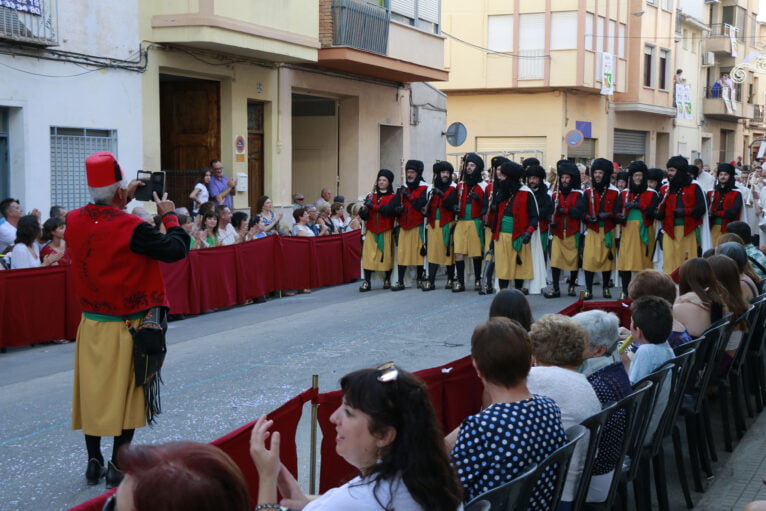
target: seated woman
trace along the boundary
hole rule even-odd
[[[347,207],[347,211],[349,215],[349,219],[346,231],[360,230],[362,225],[362,221],[359,215],[359,212],[362,206],[358,203],[350,203]]]
[[[276,214],[272,209],[273,205],[271,199],[267,196],[262,196],[257,199],[255,210],[257,215],[260,215],[263,220],[265,227],[265,232],[269,235],[279,233],[280,226],[280,222],[283,216],[282,213]]]
[[[533,324],[530,333],[531,347],[535,365],[530,372],[528,380],[529,390],[533,393],[548,397],[554,400],[561,410],[561,418],[564,429],[580,424],[585,419],[602,410],[601,404],[593,388],[585,376],[577,372],[577,368],[582,364],[588,338],[587,332],[576,322],[569,317],[556,314],[545,314]],[[584,458],[588,441],[585,439],[578,443],[572,458],[561,500],[559,511],[571,509],[577,484],[583,469]]]
[[[146,511],[182,509],[200,511],[251,511],[250,501],[246,484],[241,471],[228,455],[213,445],[191,442],[171,442],[159,445],[129,445],[121,449],[119,455],[119,464],[125,475],[116,493],[109,498],[103,508],[107,511]]]
[[[724,301],[724,313],[733,313],[732,320],[736,320],[738,318],[748,310],[750,306],[743,296],[742,289],[739,284],[740,280],[739,271],[735,262],[730,257],[723,255],[716,255],[707,259],[718,282],[725,291],[723,295]],[[725,348],[726,354],[730,357],[734,356],[741,341],[743,335],[747,330],[747,324],[739,324],[731,334]]]
[[[708,261],[702,258],[694,258],[686,261],[680,266],[679,275],[679,294],[673,305],[673,317],[684,326],[688,333],[694,338],[700,337],[711,324],[722,318],[723,314],[723,292],[715,277]]]
[[[273,422],[262,417],[256,421],[251,437],[250,452],[259,474],[258,509],[277,509],[277,487],[284,498],[281,504],[295,510],[316,511],[379,511],[384,509],[402,511],[453,511],[459,508],[461,501],[460,487],[443,446],[440,429],[425,384],[411,374],[389,363],[374,369],[364,369],[347,374],[340,381],[344,401],[329,419],[337,427],[336,452],[359,471],[360,475],[341,487],[333,489],[320,496],[306,496],[295,479],[279,461],[279,433],[268,431]],[[271,435],[270,449],[265,445]]]
[[[619,320],[615,314],[599,310],[591,310],[576,314],[571,318],[585,329],[589,337],[584,354],[585,359],[579,370],[588,380],[602,405],[606,405],[624,398],[632,392],[632,387],[622,362],[615,356],[619,335]],[[599,444],[597,455],[595,460],[586,502],[602,502],[606,500],[616,464],[619,460],[623,438],[623,432],[626,425],[624,411],[618,411],[607,423]]]
[[[531,365],[531,351],[528,334],[518,323],[504,318],[494,318],[476,327],[471,338],[471,356],[478,375],[491,399],[488,407],[477,414],[466,418],[445,440],[463,486],[466,502],[513,479],[533,464],[539,463],[566,442],[559,408],[552,399],[534,394],[527,388],[527,378]],[[554,474],[545,472],[529,503],[529,510],[547,510],[551,499],[550,490]],[[524,431],[525,435],[515,435],[519,431]]]
[[[260,215],[255,215],[251,217],[248,223],[248,232],[246,237],[246,241],[263,238],[267,236],[265,229],[265,225]]]
[[[213,209],[204,214],[201,221],[200,228],[194,235],[195,241],[191,248],[194,249],[208,248],[220,246],[222,243],[218,235],[219,217],[215,210]]]
[[[314,237],[315,235],[313,231],[307,224],[309,219],[309,214],[305,208],[299,208],[293,211],[293,216],[295,220],[295,224],[293,225],[291,233],[293,236],[308,237]]]
[[[338,202],[334,202],[330,208],[330,219],[334,227],[334,232],[339,234],[346,231],[347,224],[346,220],[343,215],[344,210],[342,204]]]
[[[51,265],[55,266],[71,265],[71,259],[67,251],[64,236],[66,228],[66,223],[64,219],[60,217],[51,217],[44,223],[41,241],[46,243],[40,251],[40,257],[44,260],[47,255],[54,254],[60,255],[59,260]]]
[[[517,321],[527,332],[530,330],[533,320],[529,304],[525,296],[520,290],[514,289],[503,289],[496,295],[491,304],[489,311],[489,318],[498,317],[505,317],[509,319]]]
[[[39,242],[41,234],[41,230],[38,217],[34,215],[27,215],[20,218],[17,227],[15,242],[11,254],[11,269],[21,269],[53,266],[56,263],[63,257],[63,253],[50,253],[41,260],[39,253]]]
[[[195,225],[193,220],[190,216],[183,214],[178,214],[178,221],[181,227],[189,234],[190,240],[190,244],[189,248],[192,249],[194,245],[195,241],[194,234]]]
[[[676,286],[671,277],[663,272],[655,270],[642,270],[632,279],[628,290],[629,296],[633,301],[645,296],[657,296],[665,299],[669,303],[673,304],[676,300],[677,294]],[[674,317],[672,330],[668,340],[669,344],[673,349],[694,339],[688,332],[683,324]],[[633,342],[629,352],[634,353],[640,343]]]
[[[716,249],[716,254],[724,255],[730,257],[736,264],[739,276],[738,279],[744,300],[749,303],[754,297],[759,295],[757,284],[760,283],[757,275],[752,267],[749,263],[746,250],[740,238],[734,234],[728,233],[721,236],[720,240],[723,240]],[[736,237],[738,242],[730,241],[731,242],[724,241],[729,237]]]
[[[330,217],[331,211],[331,207],[329,203],[324,203],[317,206],[318,216],[316,222],[319,227],[324,226],[327,230],[327,234],[337,234],[336,226]]]
[[[238,212],[233,213],[231,220],[231,224],[234,228],[236,232],[235,244],[244,242],[248,233],[248,216],[246,213],[238,211]]]

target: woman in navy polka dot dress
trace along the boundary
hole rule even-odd
[[[458,429],[449,434],[446,441],[463,487],[466,502],[513,479],[532,464],[540,462],[564,444],[566,439],[562,425],[560,410],[552,399],[531,394],[527,389],[526,379],[531,367],[531,351],[527,332],[515,322],[502,318],[494,318],[475,328],[471,342],[471,355],[478,374],[490,399],[490,405],[478,414],[466,418]],[[536,486],[529,503],[529,510],[548,510],[555,478],[552,472],[546,471]]]

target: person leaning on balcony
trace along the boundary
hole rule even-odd
[[[367,196],[364,202],[364,206],[360,211],[361,218],[366,221],[366,234],[363,247],[362,260],[364,279],[360,288],[360,292],[371,291],[371,279],[373,271],[384,271],[384,282],[383,289],[390,289],[391,285],[390,277],[393,268],[394,250],[393,238],[394,216],[392,183],[394,179],[394,173],[387,169],[382,169],[378,172],[376,184],[372,193]]]

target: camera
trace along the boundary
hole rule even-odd
[[[136,189],[135,196],[136,199],[142,201],[153,201],[153,193],[156,192],[160,200],[165,192],[166,178],[166,173],[163,171],[154,171],[154,172],[139,170],[137,173],[137,179],[141,180],[145,184]]]

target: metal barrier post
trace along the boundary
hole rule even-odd
[[[317,409],[318,405],[315,398],[311,405],[310,439],[310,463],[309,486],[309,495],[316,495],[316,460],[317,438]],[[312,389],[318,389],[318,375],[312,375]]]

